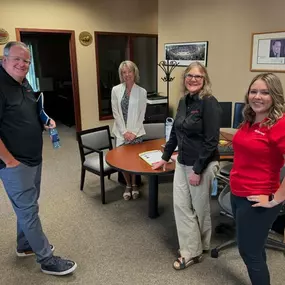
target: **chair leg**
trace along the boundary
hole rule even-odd
[[[81,170],[81,176],[80,189],[82,192],[83,188],[85,179],[85,175],[86,171],[83,167]]]
[[[101,198],[102,204],[105,204],[105,189],[104,176],[102,175],[100,175],[101,192]]]
[[[285,252],[285,244],[281,241],[275,240],[269,237],[268,236],[265,247],[270,248],[283,251]]]
[[[111,174],[109,174],[108,177],[109,181],[111,177]]]
[[[236,245],[237,243],[236,239],[232,239],[220,245],[215,248],[214,247],[211,251],[211,257],[214,258],[218,258],[219,254],[220,251],[233,245]]]

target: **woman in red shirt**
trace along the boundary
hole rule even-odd
[[[244,120],[240,128],[235,135],[233,139],[234,157],[234,162],[230,177],[230,184],[232,192],[231,199],[233,213],[236,223],[238,248],[241,256],[246,264],[251,281],[253,285],[270,285],[270,278],[266,260],[265,245],[269,230],[277,217],[280,210],[281,206],[285,199],[285,181],[280,186],[280,169],[284,166],[285,144],[285,134],[284,97],[282,85],[278,77],[272,73],[258,74],[251,82],[245,97]]]

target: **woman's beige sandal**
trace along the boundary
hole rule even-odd
[[[126,186],[125,191],[123,195],[124,200],[126,200],[126,201],[131,199],[132,197],[131,191],[132,187],[130,186]]]
[[[139,193],[140,195],[138,188],[138,186],[136,185],[132,185],[132,197],[134,200],[138,198],[139,198]]]

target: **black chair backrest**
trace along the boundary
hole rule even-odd
[[[282,182],[283,178],[284,180],[285,174],[285,167],[284,165],[281,169],[280,174],[280,182]]]
[[[109,127],[107,124],[107,126],[97,127],[99,128],[94,128],[78,132],[77,133],[77,139],[79,144],[79,148],[82,161],[84,161],[84,157],[87,153],[88,154],[95,152],[87,148],[84,148],[84,146],[94,149],[98,150],[111,149],[113,148],[112,145]]]

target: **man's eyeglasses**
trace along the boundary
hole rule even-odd
[[[14,56],[7,56],[7,57],[12,59],[13,61],[19,63],[21,61],[23,61],[24,64],[29,65],[31,64],[31,61],[20,57]]]
[[[249,89],[249,94],[254,96],[258,94],[258,92],[261,96],[265,96],[270,95],[270,92],[267,90],[263,90],[251,89],[250,91]]]
[[[205,77],[201,75],[186,74],[185,77],[185,78],[193,80],[191,79],[194,79],[196,81],[200,81],[201,80]]]

